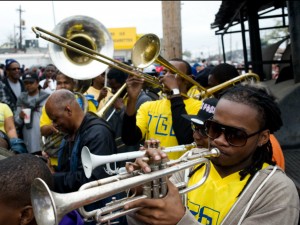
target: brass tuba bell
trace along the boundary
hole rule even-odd
[[[103,24],[93,18],[87,16],[75,15],[64,19],[56,25],[52,32],[57,35],[81,45],[85,47],[107,56],[113,57],[113,41],[110,33]],[[96,77],[105,71],[108,67],[108,65],[92,59],[91,58],[79,53],[50,42],[49,45],[49,54],[54,65],[64,74],[78,80],[88,80]],[[73,47],[75,45],[68,44]]]

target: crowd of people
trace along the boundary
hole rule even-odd
[[[185,202],[174,184],[188,180],[187,186],[192,187],[202,178],[206,165],[196,165],[188,171],[181,171],[172,175],[167,181],[168,193],[160,199],[142,199],[126,204],[125,209],[140,209],[112,221],[121,224],[285,224],[298,224],[299,216],[299,197],[294,182],[284,173],[285,167],[284,155],[274,133],[282,126],[281,113],[275,98],[268,88],[258,83],[246,82],[214,92],[212,96],[203,99],[203,88],[208,89],[219,85],[240,75],[235,67],[226,63],[213,66],[204,61],[191,65],[184,60],[177,58],[169,59],[170,67],[157,67],[153,65],[144,69],[144,73],[152,77],[162,88],[149,84],[144,77],[130,75],[112,66],[91,80],[91,85],[84,90],[79,88],[81,82],[58,70],[52,63],[42,68],[23,68],[18,61],[9,58],[5,62],[5,72],[0,81],[0,140],[1,148],[14,154],[0,161],[0,209],[0,224],[37,224],[30,199],[29,188],[34,179],[39,177],[44,180],[52,191],[60,193],[76,192],[84,184],[112,176],[118,167],[125,167],[129,173],[137,169],[149,174],[153,168],[149,165],[168,160],[178,160],[185,152],[176,152],[164,153],[163,148],[196,143],[198,149],[209,150],[216,147],[221,153],[218,157],[210,159],[210,172],[205,183],[194,190],[187,193]],[[147,158],[141,157],[126,164],[125,160],[114,164],[114,169],[103,165],[94,169],[90,178],[85,176],[81,155],[82,147],[87,147],[92,154],[104,156],[141,150],[145,150]],[[59,224],[98,224],[91,218],[86,220],[75,210],[68,213]],[[113,199],[120,199],[125,197],[128,193],[115,193],[109,197],[84,206],[85,210],[90,211],[102,208]],[[174,69],[197,82],[193,84],[186,78],[174,73]],[[136,193],[142,189],[137,186]]]

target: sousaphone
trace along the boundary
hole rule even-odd
[[[52,32],[56,37],[60,36],[61,37],[77,43],[90,49],[107,56],[113,57],[113,41],[109,31],[107,29],[102,23],[95,19],[87,16],[75,15],[64,19],[56,25]],[[89,80],[95,78],[107,69],[108,65],[92,59],[84,55],[67,48],[58,45],[51,42],[49,44],[49,54],[54,65],[63,73],[77,80]],[[67,44],[69,45],[75,47],[71,44]]]

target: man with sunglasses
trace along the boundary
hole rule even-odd
[[[2,102],[7,104],[11,108],[12,112],[15,112],[16,108],[17,99],[18,99],[22,92],[26,91],[23,83],[21,79],[20,78],[21,74],[20,65],[15,59],[6,59],[5,64],[5,71],[6,75],[4,79],[3,80],[4,85],[3,89],[4,93],[0,97]]]
[[[183,204],[177,188],[171,183],[177,183],[182,180],[182,171],[173,175],[168,183],[168,194],[163,198],[138,200],[124,205],[126,210],[133,208],[143,207],[133,215],[128,215],[128,224],[170,224],[185,225],[214,224],[219,225],[239,224],[248,225],[252,224],[269,225],[297,225],[299,218],[299,197],[294,183],[275,163],[272,159],[272,146],[270,142],[270,134],[279,130],[282,125],[280,109],[274,98],[264,89],[252,84],[235,85],[224,92],[219,100],[212,118],[204,123],[209,142],[209,148],[218,148],[220,152],[220,157],[210,159],[210,172],[204,184],[194,190],[187,193],[187,201],[186,208]],[[188,187],[195,185],[202,178],[205,171],[205,165],[195,165],[189,176]],[[139,167],[146,173],[152,170],[144,160],[140,158],[133,164],[127,164],[128,173]],[[147,149],[149,159],[158,163],[162,159],[167,159],[166,154],[156,149]]]

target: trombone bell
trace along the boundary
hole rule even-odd
[[[159,55],[160,53],[160,42],[158,37],[154,34],[146,34],[148,35],[143,35],[134,46],[132,50],[132,61],[135,67],[141,68],[145,68],[151,65]]]

